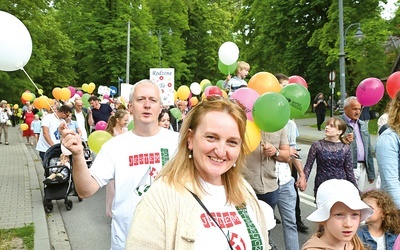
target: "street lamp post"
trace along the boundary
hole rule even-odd
[[[161,29],[157,29],[159,30],[149,31],[149,35],[152,36],[154,31],[155,35],[156,33],[158,37],[159,55],[159,60],[160,68],[162,68],[162,39],[163,31]],[[173,33],[172,29],[170,27],[167,34],[172,35]]]
[[[341,99],[340,108],[342,111],[346,94],[345,71],[345,54],[344,50],[346,35],[349,28],[353,26],[358,25],[357,31],[355,34],[355,38],[361,40],[364,36],[361,30],[360,23],[354,23],[349,25],[344,32],[343,10],[343,0],[338,0],[339,12],[339,26],[340,42],[339,55],[340,85]]]

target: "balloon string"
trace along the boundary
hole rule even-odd
[[[43,96],[43,94],[38,87],[34,82],[27,72],[25,70],[22,66],[20,69],[25,73],[28,78],[37,90],[39,95],[42,96]],[[48,105],[52,111],[53,113],[60,122],[61,122],[64,120],[59,118],[56,112],[57,111],[53,109],[53,108],[48,101],[48,99],[46,98],[44,98],[45,101]]]

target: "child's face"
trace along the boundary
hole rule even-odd
[[[328,220],[322,223],[324,227],[324,234],[321,236],[321,240],[330,245],[334,246],[342,247],[345,243],[350,242],[353,237],[356,233],[358,227],[360,223],[360,217],[361,213],[360,210],[353,210],[348,207],[344,204],[340,202],[336,202],[332,207],[330,212],[330,216]]]
[[[363,201],[374,210],[374,212],[370,217],[366,219],[366,222],[371,224],[374,223],[374,224],[379,223],[381,224],[383,215],[382,210],[378,205],[377,202],[377,200],[373,198],[364,198]]]
[[[249,72],[249,70],[244,68],[243,68],[239,70],[238,71],[238,75],[241,79],[245,79]]]

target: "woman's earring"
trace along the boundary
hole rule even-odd
[[[191,158],[192,160],[192,151],[190,151],[188,156],[190,160]]]
[[[234,162],[233,167],[236,167],[236,163],[235,164]]]

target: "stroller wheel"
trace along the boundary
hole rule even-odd
[[[44,208],[46,213],[51,213],[53,210],[53,205],[51,201],[47,201],[45,198],[43,202]]]
[[[65,206],[68,211],[72,209],[73,205],[72,201],[70,200],[66,200],[65,202]]]

